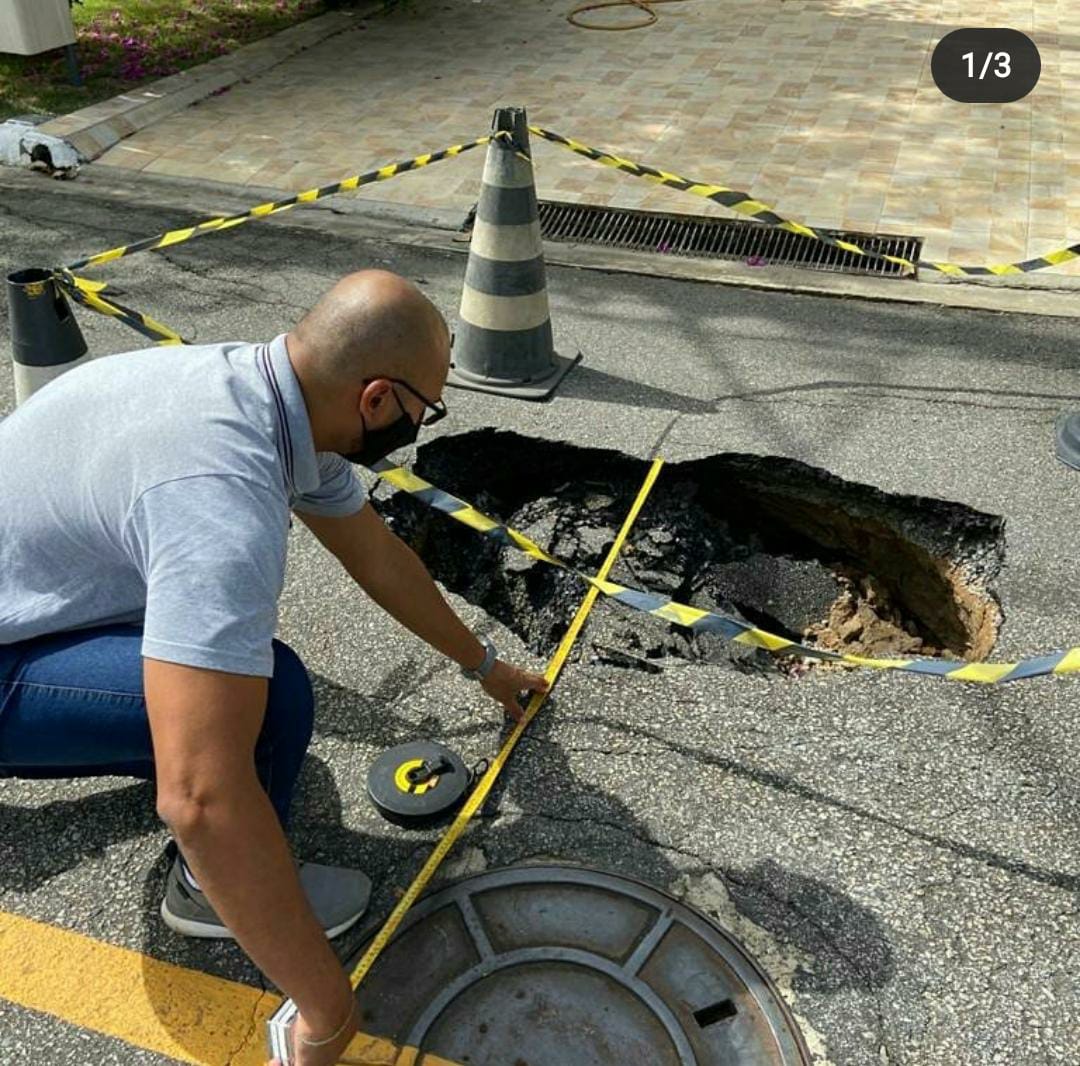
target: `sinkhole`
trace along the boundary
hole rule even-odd
[[[664,466],[611,574],[611,580],[734,617],[780,636],[819,648],[872,657],[928,656],[978,661],[990,654],[1003,618],[993,586],[1004,560],[1004,519],[952,501],[884,492],[797,461],[776,457],[727,453]],[[649,463],[619,452],[531,438],[513,432],[487,429],[439,438],[418,448],[415,473],[525,534],[553,554],[588,574],[597,572],[645,477]],[[573,575],[497,543],[404,494],[378,491],[376,502],[392,528],[418,552],[437,580],[513,630],[539,655],[551,654],[587,587]],[[591,661],[652,672],[698,660],[748,671],[796,675],[825,666],[700,634],[615,604],[593,612],[581,644]]]

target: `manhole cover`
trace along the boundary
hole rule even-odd
[[[708,919],[661,892],[625,878],[574,867],[533,866],[489,872],[444,889],[415,906],[360,988],[363,1032],[465,1066],[683,1066],[751,1066],[809,1064],[809,1054],[790,1013],[765,974],[734,940]],[[275,1044],[282,1041],[288,1018],[270,1023]],[[351,969],[367,947],[364,943],[350,961]]]

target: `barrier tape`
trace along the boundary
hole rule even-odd
[[[55,281],[78,303],[109,317],[118,319],[133,329],[163,346],[179,345],[189,343],[173,330],[142,313],[100,295],[107,285],[76,276],[68,271],[61,270],[54,274]]]
[[[541,127],[529,125],[529,131],[540,137],[600,163],[644,179],[697,195],[771,226],[813,239],[856,255],[891,262],[914,270],[921,267],[952,276],[1001,276],[1026,273],[1064,264],[1080,257],[1080,242],[1026,261],[986,266],[969,266],[926,260],[913,261],[900,256],[868,251],[848,241],[837,238],[801,223],[785,219],[772,208],[747,193],[720,185],[693,180],[656,168],[628,160],[612,153],[605,152]]]
[[[594,585],[587,593],[545,672],[550,685],[548,693],[534,693],[523,715],[459,813],[360,960],[350,976],[353,989],[358,987],[390,940],[408,911],[412,907],[486,798],[520,738],[540,709],[553,688],[572,647],[598,595],[598,588]],[[598,580],[602,581],[610,570],[660,471],[663,460],[654,461],[618,534],[599,571]]]
[[[355,175],[331,184],[307,190],[278,201],[264,203],[234,215],[212,218],[192,226],[166,232],[74,261],[65,268],[72,271],[101,265],[138,252],[174,246],[200,236],[233,228],[252,220],[264,218],[290,209],[299,204],[305,204],[393,177],[463,153],[495,139],[513,138],[509,131],[500,131],[471,141],[383,166],[363,174]]]
[[[1052,674],[1059,675],[1080,672],[1080,646],[1012,663],[967,662],[936,659],[888,659],[863,657],[811,647],[768,632],[731,616],[675,602],[668,597],[587,575],[540,547],[524,534],[483,513],[465,501],[438,488],[412,472],[385,460],[370,469],[388,484],[504,546],[516,548],[536,559],[574,574],[602,594],[630,608],[699,633],[710,633],[728,640],[785,655],[792,654],[859,667],[890,670],[988,684]]]
[[[325,186],[309,189],[279,201],[264,203],[237,214],[209,219],[192,226],[166,232],[77,260],[55,271],[54,278],[80,305],[121,321],[161,346],[189,343],[174,331],[144,314],[101,296],[104,286],[76,276],[74,271],[103,264],[143,251],[175,246],[197,237],[230,229],[241,224],[288,210],[297,205],[309,203],[426,166],[432,163],[456,156],[493,140],[508,140],[513,146],[513,137],[509,131],[499,131],[471,141],[387,165]],[[528,161],[528,156],[515,147],[515,154]]]
[[[530,125],[529,132],[585,157],[637,177],[697,195],[773,227],[807,237],[858,256],[894,263],[914,271],[922,267],[950,276],[967,277],[1021,274],[1060,265],[1080,258],[1080,242],[1028,260],[1013,263],[971,266],[928,260],[913,261],[901,256],[871,251],[799,222],[785,219],[772,208],[746,192],[688,178],[597,149],[543,127]],[[321,187],[312,188],[279,201],[264,203],[234,215],[211,218],[195,225],[166,232],[71,262],[65,269],[72,271],[100,265],[138,252],[174,246],[208,233],[226,230],[245,223],[379,181],[452,157],[494,140],[506,139],[513,145],[513,135],[508,131],[499,131],[474,140],[398,162]],[[532,162],[516,144],[513,149],[520,158]]]

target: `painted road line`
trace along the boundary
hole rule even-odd
[[[68,930],[0,910],[0,998],[146,1050],[200,1066],[263,1066],[267,1062],[265,1023],[282,1002],[279,995],[169,963]],[[341,1061],[364,1066],[392,1066],[401,1059],[402,1049],[388,1040],[359,1034],[352,1042]],[[423,1066],[456,1066],[427,1056]]]

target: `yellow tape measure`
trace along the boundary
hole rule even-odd
[[[436,774],[422,781],[414,781],[411,774],[426,765],[423,759],[412,759],[401,764],[397,769],[394,776],[394,781],[397,788],[403,793],[422,795],[439,784],[440,777]]]
[[[596,587],[591,586],[545,672],[549,687],[548,693],[534,693],[522,717],[459,813],[362,957],[350,976],[352,987],[357,988],[394,935],[404,917],[417,900],[485,800],[519,740],[553,688],[572,647],[599,593]],[[610,571],[663,465],[663,461],[658,459],[653,462],[638,494],[598,574],[602,581]]]

